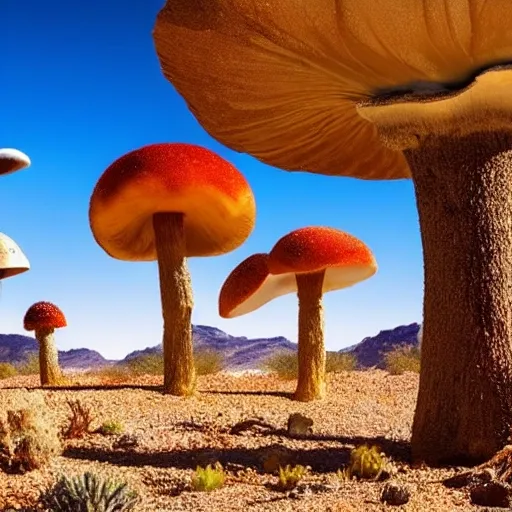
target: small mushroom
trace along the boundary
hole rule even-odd
[[[30,268],[30,264],[27,258],[16,242],[6,235],[0,232],[0,280],[28,271]]]
[[[248,258],[235,268],[225,281],[219,296],[219,312],[222,317],[230,318],[254,311],[276,297],[297,291],[299,302],[298,355],[299,361],[298,382],[294,397],[298,401],[309,401],[322,398],[325,393],[325,354],[322,298],[324,293],[349,287],[372,276],[377,271],[377,264],[371,251],[363,242],[344,232],[329,227],[306,227],[291,232],[279,240],[269,254],[256,254]]]
[[[39,355],[41,385],[58,385],[62,383],[62,373],[59,366],[58,355],[54,339],[54,330],[57,328],[67,327],[66,319],[63,313],[57,306],[50,302],[41,301],[33,304],[27,311],[24,318],[24,328],[28,331],[35,331],[35,336],[38,341],[40,346]]]
[[[191,144],[151,144],[128,153],[117,160],[103,173],[94,190],[90,202],[89,216],[91,229],[98,244],[113,258],[130,261],[158,261],[164,328],[163,344],[164,356],[164,392],[185,397],[193,392],[195,383],[191,325],[193,302],[191,284],[186,258],[196,256],[214,256],[230,252],[243,243],[252,231],[255,223],[255,201],[250,187],[242,174],[232,165],[210,150]]]
[[[12,173],[30,166],[31,162],[28,156],[22,152],[16,149],[10,148],[0,148],[0,175],[4,175]]]

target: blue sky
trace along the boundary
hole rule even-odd
[[[347,231],[363,240],[374,252],[380,267],[378,273],[366,282],[325,296],[326,339],[327,349],[340,349],[384,329],[421,320],[423,281],[421,242],[412,184],[409,180],[374,182],[287,172],[261,164],[250,156],[230,151],[208,136],[188,110],[183,100],[161,74],[151,35],[155,17],[164,0],[63,2],[58,0],[2,0],[0,16],[7,21],[1,30],[2,68],[0,147],[15,147],[27,153],[33,161],[29,169],[0,178],[0,230],[16,240],[31,261],[32,271],[3,281],[0,299],[0,333],[23,333],[22,319],[26,310],[34,301],[49,300],[60,306],[68,318],[68,327],[56,333],[59,349],[86,347],[100,351],[105,357],[118,358],[135,349],[161,343],[162,326],[157,264],[125,262],[110,258],[95,243],[88,225],[88,202],[97,179],[112,161],[132,149],[154,142],[190,142],[208,147],[233,163],[245,175],[254,190],[258,211],[256,228],[244,246],[222,257],[189,259],[195,295],[194,323],[216,326],[231,334],[255,337],[283,335],[296,342],[297,322],[297,301],[295,295],[280,298],[249,315],[227,321],[220,318],[217,311],[218,290],[231,270],[251,253],[268,251],[283,234],[306,225],[326,225]]]

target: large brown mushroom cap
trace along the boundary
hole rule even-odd
[[[66,319],[62,311],[57,306],[50,302],[40,301],[41,302],[34,303],[27,311],[24,318],[24,326],[25,330],[29,331],[43,329],[52,329],[66,327],[67,325]]]
[[[16,242],[6,235],[0,232],[0,279],[3,279],[14,276],[27,271],[30,269],[30,264],[26,256]]]
[[[210,150],[190,144],[169,144],[151,144],[129,153],[116,160],[99,179],[91,197],[89,214],[91,229],[98,244],[111,256],[119,259],[133,261],[149,261],[157,259],[153,221],[154,213],[169,212],[184,213],[185,256],[211,256],[225,253],[233,250],[243,243],[252,231],[255,223],[255,203],[251,188],[242,174],[232,165]]]
[[[10,148],[0,148],[0,175],[4,175],[12,173],[25,168],[29,167],[31,163],[30,159],[27,155],[20,151],[16,149]]]
[[[483,69],[503,62],[512,63],[512,23],[510,0],[313,0],[168,0],[158,16],[154,31],[154,40],[164,74],[186,100],[192,112],[211,135],[233,149],[249,153],[269,164],[288,169],[372,179],[409,178],[410,171],[402,153],[383,147],[370,114],[360,115],[358,103],[367,103],[385,93],[407,91],[440,92],[463,88]],[[485,88],[486,97],[492,97],[494,90]],[[509,89],[512,78],[506,77]]]

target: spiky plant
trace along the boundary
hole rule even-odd
[[[293,466],[287,464],[284,468],[282,467],[279,468],[279,473],[278,488],[283,491],[290,490],[296,487],[300,480],[305,476],[307,472],[307,468],[301,465],[297,465]]]
[[[380,476],[386,465],[386,460],[376,445],[369,447],[369,446],[365,444],[353,449],[350,456],[350,463],[343,473],[345,478],[351,479],[355,477],[362,479],[368,479],[377,480]]]
[[[192,478],[192,488],[194,491],[209,492],[219,488],[224,485],[226,475],[221,464],[217,462],[213,467],[209,464],[204,468],[198,466]]]
[[[126,483],[116,483],[109,480],[104,480],[89,471],[82,475],[71,478],[63,477],[52,487],[47,490],[41,497],[41,503],[51,512],[131,512],[139,501],[138,495],[134,492],[129,490]]]

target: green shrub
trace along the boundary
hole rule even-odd
[[[223,355],[218,351],[205,349],[195,351],[194,356],[194,362],[197,375],[208,375],[217,373],[223,370],[225,366],[225,360]]]
[[[298,378],[298,358],[296,352],[282,351],[271,356],[264,362],[263,367],[264,370],[277,374],[279,378],[286,380],[293,380]],[[344,371],[351,371],[355,369],[357,365],[357,360],[352,354],[333,352],[326,352],[326,373],[336,373]]]
[[[16,376],[18,373],[16,367],[9,363],[4,362],[0,362],[0,380]]]
[[[124,433],[124,425],[120,421],[114,420],[106,421],[99,427],[98,432],[103,435],[118,435]]]
[[[164,369],[163,353],[159,352],[157,353],[140,355],[122,364],[130,374],[134,376],[149,375],[163,375]]]
[[[194,491],[209,492],[219,488],[223,486],[226,478],[222,465],[217,462],[213,468],[209,463],[205,468],[198,466],[192,478],[191,484]]]
[[[341,478],[350,480],[354,477],[361,479],[369,479],[376,480],[379,478],[386,466],[386,459],[380,452],[377,446],[369,446],[365,444],[354,448],[351,452],[349,465],[343,470],[338,472],[338,474]]]
[[[352,371],[356,369],[357,365],[357,358],[353,354],[336,352],[326,352],[326,373],[337,373],[347,371]]]
[[[105,480],[87,471],[85,474],[71,478],[61,477],[57,483],[42,494],[41,502],[44,507],[52,512],[125,512],[132,511],[139,500],[137,493],[129,490],[126,484],[113,482],[109,480]]]
[[[402,375],[404,372],[409,371],[419,373],[420,369],[420,352],[419,348],[415,347],[400,346],[388,352],[384,356],[386,370],[392,375]]]
[[[278,377],[285,380],[293,380],[298,378],[298,358],[296,352],[281,351],[283,352],[278,352],[271,356],[264,362],[263,367],[264,370],[277,374]]]
[[[27,355],[25,362],[21,363],[18,368],[19,374],[24,375],[38,375],[40,371],[39,356],[36,352],[32,352]]]
[[[285,467],[280,467],[279,470],[278,488],[283,491],[290,490],[296,487],[300,480],[305,476],[307,472],[307,468],[301,465],[297,465],[292,467],[290,464]]]
[[[0,465],[6,472],[23,473],[40,468],[46,464],[55,456],[59,455],[62,450],[62,446],[57,428],[53,419],[49,417],[49,410],[42,396],[35,395],[24,397],[16,408],[7,410],[4,417],[0,419]]]

